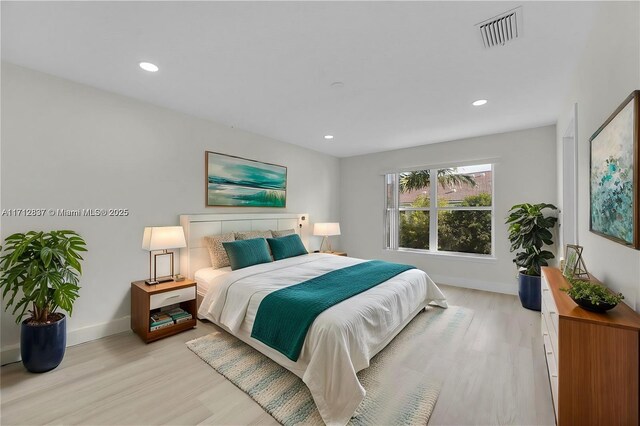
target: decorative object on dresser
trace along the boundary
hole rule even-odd
[[[571,277],[567,277],[567,281],[571,284],[570,288],[561,288],[560,290],[565,291],[571,298],[577,304],[584,309],[594,312],[602,313],[614,308],[619,303],[625,298],[621,293],[615,294],[611,292],[604,286],[584,279],[578,279]]]
[[[552,394],[558,425],[637,425],[639,421],[640,383],[640,315],[622,302],[606,314],[590,312],[581,308],[560,288],[568,287],[568,282],[558,268],[544,267],[542,271],[542,304],[541,327]],[[597,282],[592,276],[592,281]]]
[[[584,278],[590,278],[582,256],[583,246],[567,244],[565,250],[565,263],[563,269],[563,274],[565,277]]]
[[[59,308],[71,314],[73,305],[79,294],[79,278],[82,273],[80,252],[86,252],[86,243],[76,232],[68,230],[18,233],[5,238],[4,252],[0,260],[0,286],[3,298],[8,298],[4,309],[14,306],[12,314],[17,314],[15,323],[20,323],[30,309],[28,317],[21,322],[20,348],[23,365],[31,372],[42,373],[56,368],[63,359],[66,346],[66,316],[56,310]]]
[[[146,227],[143,236],[142,249],[149,251],[149,279],[145,281],[147,285],[152,285],[173,280],[174,270],[174,256],[172,251],[170,252],[167,250],[186,247],[186,242],[184,232],[182,226],[165,226],[163,227]],[[170,275],[165,277],[157,278],[157,257],[166,255],[170,256]],[[153,255],[153,277],[152,274],[152,251],[163,251]]]
[[[510,251],[523,250],[516,254],[516,258],[513,261],[519,269],[518,279],[519,283],[519,296],[522,306],[528,309],[540,311],[541,304],[540,281],[541,267],[549,265],[547,261],[555,257],[550,251],[542,249],[546,245],[553,245],[553,235],[550,230],[554,228],[557,221],[556,217],[544,215],[543,210],[557,211],[554,205],[545,203],[535,204],[524,203],[515,205],[511,208],[506,222],[509,226],[509,239],[511,243]]]
[[[340,227],[339,223],[315,223],[314,226],[313,235],[322,236],[323,238],[320,248],[321,253],[326,240],[327,246],[327,250],[324,251],[332,254],[332,250],[329,237],[334,236],[341,235]]]
[[[196,300],[196,281],[186,279],[179,282],[172,281],[149,286],[145,281],[136,281],[131,283],[131,328],[144,341],[148,343],[183,331],[195,327],[197,311]]]
[[[206,206],[268,207],[286,207],[287,167],[214,152],[205,151],[206,179],[205,187],[206,191]]]
[[[640,187],[640,148],[639,144],[640,134],[640,89],[630,94],[590,139],[591,156],[590,167],[590,230],[596,234],[633,248],[640,249]]]

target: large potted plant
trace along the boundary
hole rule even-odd
[[[554,205],[545,203],[535,204],[517,204],[511,208],[506,222],[509,226],[509,239],[511,243],[510,252],[520,250],[513,261],[519,269],[519,295],[522,306],[528,309],[540,311],[541,303],[540,284],[541,266],[548,266],[548,260],[555,258],[552,252],[543,249],[544,245],[553,245],[553,235],[550,230],[557,224],[557,217],[543,215],[544,210],[556,211],[557,209]]]
[[[3,298],[7,301],[5,309],[13,306],[12,314],[17,314],[16,323],[21,323],[21,355],[23,364],[29,371],[37,373],[48,371],[57,367],[63,359],[66,345],[66,316],[56,310],[62,309],[71,315],[74,302],[78,296],[82,256],[78,253],[86,251],[86,243],[76,232],[67,230],[60,231],[16,233],[6,238],[4,252],[0,258],[0,286]]]

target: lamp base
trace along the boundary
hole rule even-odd
[[[157,277],[156,279],[158,283],[161,283],[173,281],[173,276],[167,276],[165,277]]]
[[[147,279],[149,280],[145,280],[145,284],[150,285],[155,285],[159,284],[159,281],[151,279]]]

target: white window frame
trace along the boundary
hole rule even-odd
[[[437,203],[438,185],[430,185],[430,207],[400,207],[399,198],[400,193],[399,186],[400,175],[404,171],[385,173],[385,192],[384,249],[393,251],[406,252],[479,260],[495,260],[495,168],[495,163],[489,162],[471,164],[461,164],[454,167],[461,167],[482,164],[487,164],[491,166],[492,177],[491,188],[491,206],[457,206],[439,207]],[[491,211],[491,254],[484,254],[469,253],[438,250],[438,214],[440,210],[453,211]],[[429,211],[429,249],[419,249],[399,247],[399,217],[401,211]],[[429,170],[431,176],[437,176],[438,170],[451,167],[438,165],[437,167],[429,167],[417,168],[412,170]],[[393,183],[393,202],[390,207],[387,198],[387,187],[388,183]]]

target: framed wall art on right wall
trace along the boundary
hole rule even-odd
[[[640,249],[639,223],[640,219],[639,178],[640,154],[639,150],[640,90],[632,92],[590,139],[590,230],[599,235],[627,246]]]

